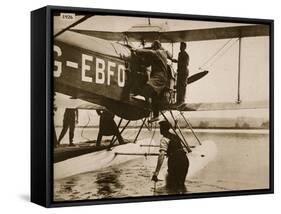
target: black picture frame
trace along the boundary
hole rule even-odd
[[[85,205],[108,204],[118,203],[137,202],[199,198],[237,196],[245,195],[266,194],[274,192],[274,21],[267,19],[255,19],[232,17],[209,16],[148,12],[99,9],[70,7],[54,6],[47,6],[31,12],[31,201],[42,206],[47,207],[80,206]],[[116,199],[83,200],[75,201],[53,202],[53,146],[52,142],[53,136],[53,95],[53,82],[52,78],[53,58],[53,29],[52,14],[55,12],[80,13],[84,14],[111,15],[139,17],[164,18],[203,21],[233,22],[268,25],[270,29],[270,128],[270,188],[264,189],[202,193],[196,193],[185,195],[174,195],[143,197],[132,197]]]

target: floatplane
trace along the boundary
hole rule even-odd
[[[131,121],[141,121],[140,126],[132,143],[116,146],[111,151],[103,150],[84,154],[78,153],[73,157],[54,164],[54,179],[59,179],[95,170],[130,160],[137,157],[150,157],[157,156],[159,143],[145,144],[150,140],[137,140],[144,127],[151,128],[147,122],[151,114],[151,107],[143,100],[131,98],[136,90],[141,89],[148,79],[146,71],[150,64],[143,59],[133,54],[133,42],[139,42],[145,49],[146,43],[150,43],[157,39],[164,43],[172,43],[172,54],[174,44],[183,41],[187,42],[226,39],[237,39],[239,47],[237,94],[237,100],[232,103],[186,103],[178,108],[175,104],[176,90],[176,73],[169,63],[168,67],[171,74],[171,83],[165,95],[166,99],[158,98],[163,100],[161,111],[162,118],[172,123],[172,130],[181,140],[183,147],[186,151],[191,164],[187,178],[191,176],[207,165],[216,156],[216,145],[211,141],[201,142],[184,112],[189,111],[205,111],[224,110],[268,108],[268,102],[241,102],[240,96],[241,46],[243,38],[248,37],[269,36],[269,28],[265,25],[246,25],[214,28],[170,31],[162,26],[151,24],[150,18],[147,24],[134,26],[123,32],[96,31],[80,29],[75,26],[93,17],[89,15],[84,17],[54,34],[54,72],[54,92],[68,95],[73,100],[81,101],[74,108],[91,110],[106,109],[121,118],[117,128],[121,128],[122,120],[128,121],[122,128],[121,133],[126,129]],[[189,145],[180,126],[173,112],[178,112],[188,128],[197,141],[197,145],[193,146]],[[187,79],[189,85],[209,74],[207,70],[201,70]],[[117,140],[112,137],[112,141]]]

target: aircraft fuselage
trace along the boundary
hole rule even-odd
[[[68,37],[63,37],[54,41],[53,51],[54,61],[54,68],[53,72],[54,80],[54,87],[55,91],[102,105],[108,108],[114,107],[114,109],[109,109],[118,115],[130,119],[139,119],[144,117],[143,113],[140,114],[135,112],[145,112],[146,116],[148,111],[140,111],[140,107],[134,107],[134,105],[130,105],[130,88],[128,78],[130,71],[130,66],[131,60],[129,48],[104,40],[96,39],[87,40],[87,42],[92,42],[88,46],[82,43],[86,36],[72,32],[71,39],[77,37],[75,41],[71,41]],[[101,43],[104,47],[102,50],[99,46]],[[96,47],[94,42],[99,42]],[[81,41],[81,45],[79,42],[79,37]]]

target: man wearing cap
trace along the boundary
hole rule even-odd
[[[189,73],[188,67],[189,65],[189,56],[186,51],[185,52],[187,46],[185,42],[181,42],[180,45],[180,51],[178,55],[178,66],[177,70],[178,74],[177,79],[177,105],[180,105],[184,103],[185,99],[187,82],[188,77]]]
[[[101,145],[101,141],[103,136],[112,136],[112,135],[116,136],[119,142],[119,144],[123,144],[125,143],[123,138],[122,137],[114,120],[114,114],[106,110],[97,110],[97,113],[100,117],[99,131],[96,143],[97,148],[98,147]],[[111,143],[109,146],[109,148],[113,146]]]
[[[151,72],[150,77],[140,94],[145,97],[146,101],[150,103],[153,111],[153,118],[149,122],[154,122],[158,120],[159,114],[159,97],[163,91],[164,87],[169,87],[169,82],[167,66],[167,59],[172,57],[161,47],[160,41],[156,40],[152,43],[151,49],[137,49],[135,52],[137,56],[144,57],[145,61],[151,66]]]
[[[185,179],[188,171],[189,165],[189,161],[183,148],[181,144],[181,141],[178,136],[174,134],[169,132],[171,125],[168,121],[163,121],[159,122],[160,128],[160,133],[164,136],[160,141],[160,149],[156,168],[152,178],[153,181],[158,182],[158,175],[164,160],[166,154],[168,158],[168,165],[167,186],[168,189],[174,192],[186,192],[185,185]]]

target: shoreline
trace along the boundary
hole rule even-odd
[[[267,129],[262,129],[256,128],[246,129],[228,128],[194,128],[192,129],[196,132],[203,133],[229,133],[254,134],[269,134],[271,130]],[[98,127],[79,127],[81,126],[75,128],[78,129],[90,130],[92,129],[97,130],[100,128]],[[137,130],[140,128],[138,127],[128,127],[125,129],[130,130]],[[192,131],[190,129],[185,127],[181,129],[190,132]],[[54,128],[62,128],[61,126],[57,126]],[[143,130],[148,131],[147,129],[143,129]],[[157,129],[158,130],[159,130],[158,126]],[[122,128],[121,126],[120,128]]]

